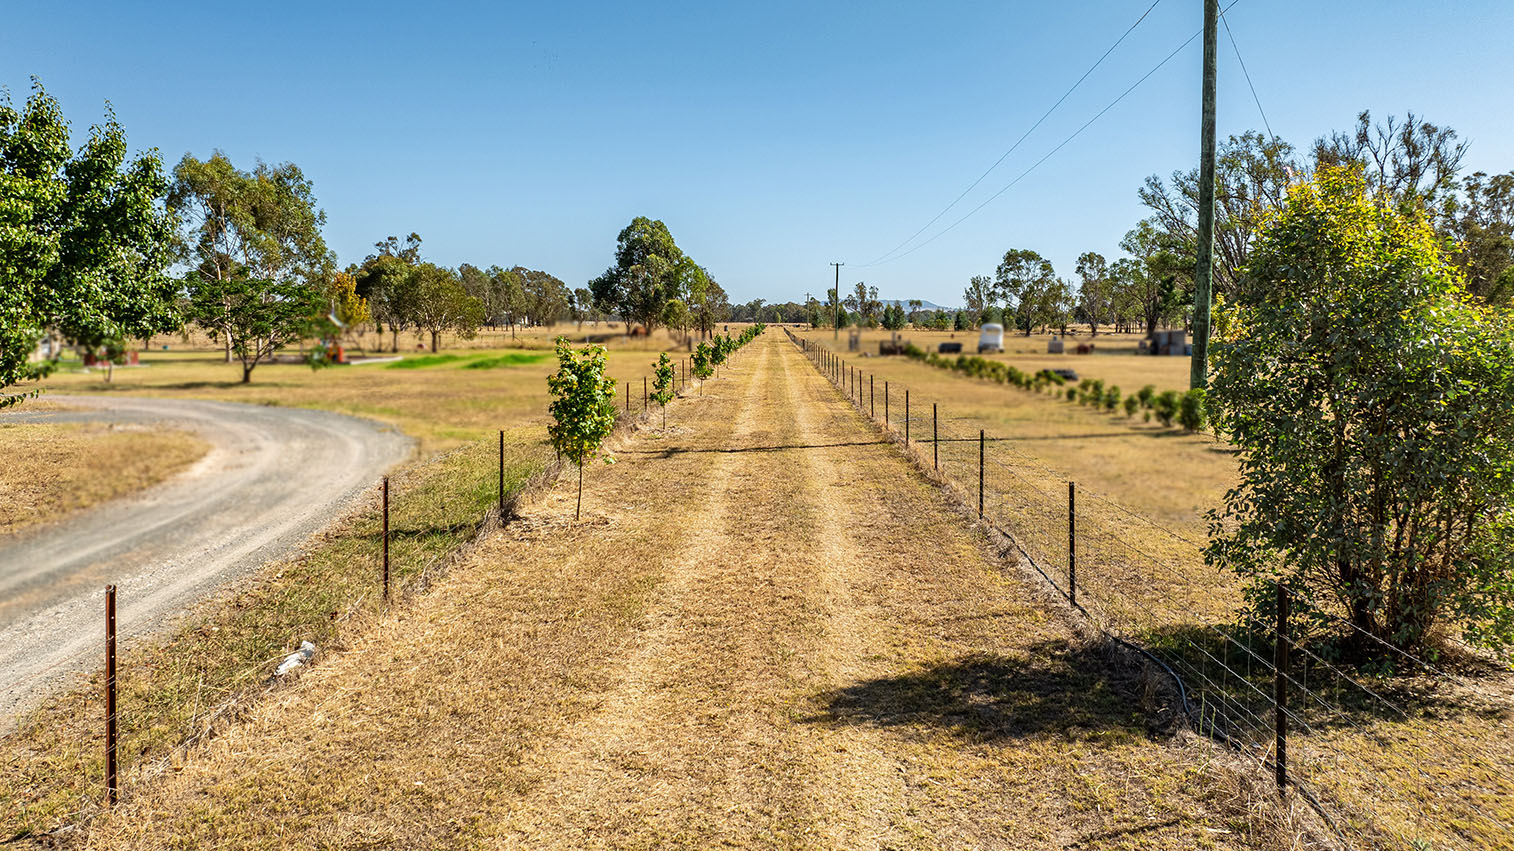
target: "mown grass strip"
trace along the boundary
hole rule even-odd
[[[462,368],[471,369],[488,369],[533,364],[544,360],[552,356],[550,352],[513,352],[498,356],[477,359],[463,365]]]
[[[472,357],[458,354],[435,354],[416,357],[410,357],[385,365],[386,369],[413,369],[433,367],[470,359]]]

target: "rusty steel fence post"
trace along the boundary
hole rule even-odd
[[[884,419],[885,431],[887,431],[890,424],[889,417],[889,383],[886,379],[885,384],[885,415]]]
[[[648,406],[648,386],[647,382],[648,380],[646,376],[644,376],[643,383],[644,384],[643,391],[643,413],[646,413]]]
[[[387,474],[383,479],[383,598],[389,601],[389,478]]]
[[[980,519],[984,516],[984,475],[985,453],[985,431],[980,429],[980,458],[978,484],[978,512]]]
[[[910,440],[910,391],[906,388],[905,397],[905,431],[906,447],[908,447]]]
[[[105,616],[106,638],[105,646],[106,666],[105,680],[106,722],[105,738],[106,760],[105,772],[108,804],[115,805],[118,800],[117,757],[117,714],[116,599],[117,587],[113,584],[105,587]]]
[[[499,432],[498,473],[498,514],[502,524],[505,517],[504,488],[504,433],[502,429]]]
[[[876,421],[875,389],[874,382],[875,376],[869,375],[869,398],[870,418]]]
[[[1286,795],[1287,775],[1287,737],[1288,721],[1287,717],[1289,654],[1287,636],[1290,600],[1286,588],[1280,581],[1276,585],[1276,631],[1274,652],[1275,684],[1275,755],[1276,781],[1280,798]]]
[[[1069,600],[1073,606],[1077,606],[1076,562],[1075,555],[1076,532],[1075,519],[1075,483],[1069,480],[1068,485],[1068,578]]]
[[[938,447],[939,443],[938,434],[938,426],[937,403],[932,403],[932,436],[933,458],[933,468],[939,471],[939,456]]]

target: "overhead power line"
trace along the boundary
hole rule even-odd
[[[1276,138],[1271,128],[1264,109],[1241,54],[1226,17],[1221,13],[1220,20],[1224,25],[1227,36],[1231,43],[1239,64],[1268,133],[1269,138]]]
[[[901,259],[928,245],[955,228],[1013,187],[1068,144],[1072,142],[1088,128],[1127,97],[1131,93],[1181,52],[1203,33],[1201,29],[1190,36],[1181,44],[1085,123],[1003,187],[958,219],[926,240],[903,252],[878,264],[890,263]],[[1233,0],[1220,13],[1221,17],[1241,0]]]
[[[953,208],[991,173],[1031,135],[1103,62],[1150,14],[1162,0],[1156,0],[1062,95],[1029,129],[985,171],[944,208],[918,230],[898,245],[861,267],[876,265],[911,242]]]

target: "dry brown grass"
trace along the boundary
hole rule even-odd
[[[1256,848],[1282,844],[1272,808],[1202,742],[1153,740],[1132,673],[1077,641],[975,534],[772,334],[698,397],[674,404],[668,430],[644,429],[619,449],[619,464],[591,469],[585,483],[585,520],[573,523],[571,487],[555,490],[469,556],[432,594],[395,610],[189,759],[177,774],[138,791],[80,840],[85,847],[527,847]]]
[[[1230,732],[1265,752],[1270,743],[1270,643],[1245,648],[1225,636],[1250,642],[1235,625],[1242,600],[1240,578],[1205,564],[1200,551],[1206,532],[1199,513],[1220,502],[1224,485],[1235,476],[1230,453],[1211,437],[1127,425],[1125,417],[1102,414],[1043,395],[942,370],[904,358],[847,358],[850,363],[894,387],[890,432],[897,441],[903,430],[901,385],[912,389],[914,443],[909,451],[925,468],[932,468],[929,402],[964,414],[943,419],[942,469],[972,508],[977,508],[978,428],[1005,439],[987,443],[985,510],[1060,587],[1067,587],[1067,479],[1079,481],[1078,534],[1079,598],[1095,622],[1162,652],[1201,696],[1223,691],[1236,726]],[[1348,667],[1343,672],[1296,653],[1311,669],[1293,674],[1314,691],[1312,696],[1296,694],[1292,711],[1310,725],[1292,732],[1293,775],[1309,784],[1358,842],[1403,845],[1422,840],[1434,847],[1502,847],[1514,830],[1514,738],[1506,733],[1514,715],[1514,676],[1504,667],[1470,663],[1448,678],[1419,676],[1417,666],[1400,659],[1398,676],[1377,676]],[[829,346],[828,334],[802,335]],[[1095,499],[1088,483],[1114,499]],[[1208,678],[1222,688],[1201,688]]]
[[[534,329],[511,342],[508,332],[487,332],[463,349],[450,339],[438,359],[426,351],[402,353],[424,366],[404,369],[384,363],[333,367],[314,372],[304,364],[269,363],[256,368],[250,384],[241,384],[239,364],[226,364],[207,338],[193,337],[187,346],[175,336],[143,353],[140,368],[118,369],[109,385],[96,374],[64,368],[45,381],[41,388],[62,393],[121,393],[314,408],[365,417],[391,424],[418,439],[422,458],[504,429],[508,439],[539,441],[546,418],[546,376],[556,368],[549,350],[554,331],[571,332],[571,328]],[[651,339],[609,340],[609,375],[631,386],[633,410],[641,408],[641,380],[651,374],[656,353],[673,344],[661,331]]]
[[[210,447],[202,439],[182,431],[149,426],[69,423],[0,423],[0,456],[7,460],[0,468],[0,537],[17,533],[124,495],[138,493],[184,470],[206,453]],[[37,409],[29,403],[26,410]]]

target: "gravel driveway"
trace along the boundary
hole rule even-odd
[[[125,638],[150,633],[229,580],[294,551],[411,451],[411,441],[394,429],[375,422],[322,411],[192,400],[133,397],[73,397],[50,395],[46,398],[68,409],[0,413],[0,422],[97,422],[156,423],[197,433],[214,447],[188,471],[134,497],[110,502],[0,543],[0,728],[73,678],[102,664],[104,584],[119,585],[118,626]]]

